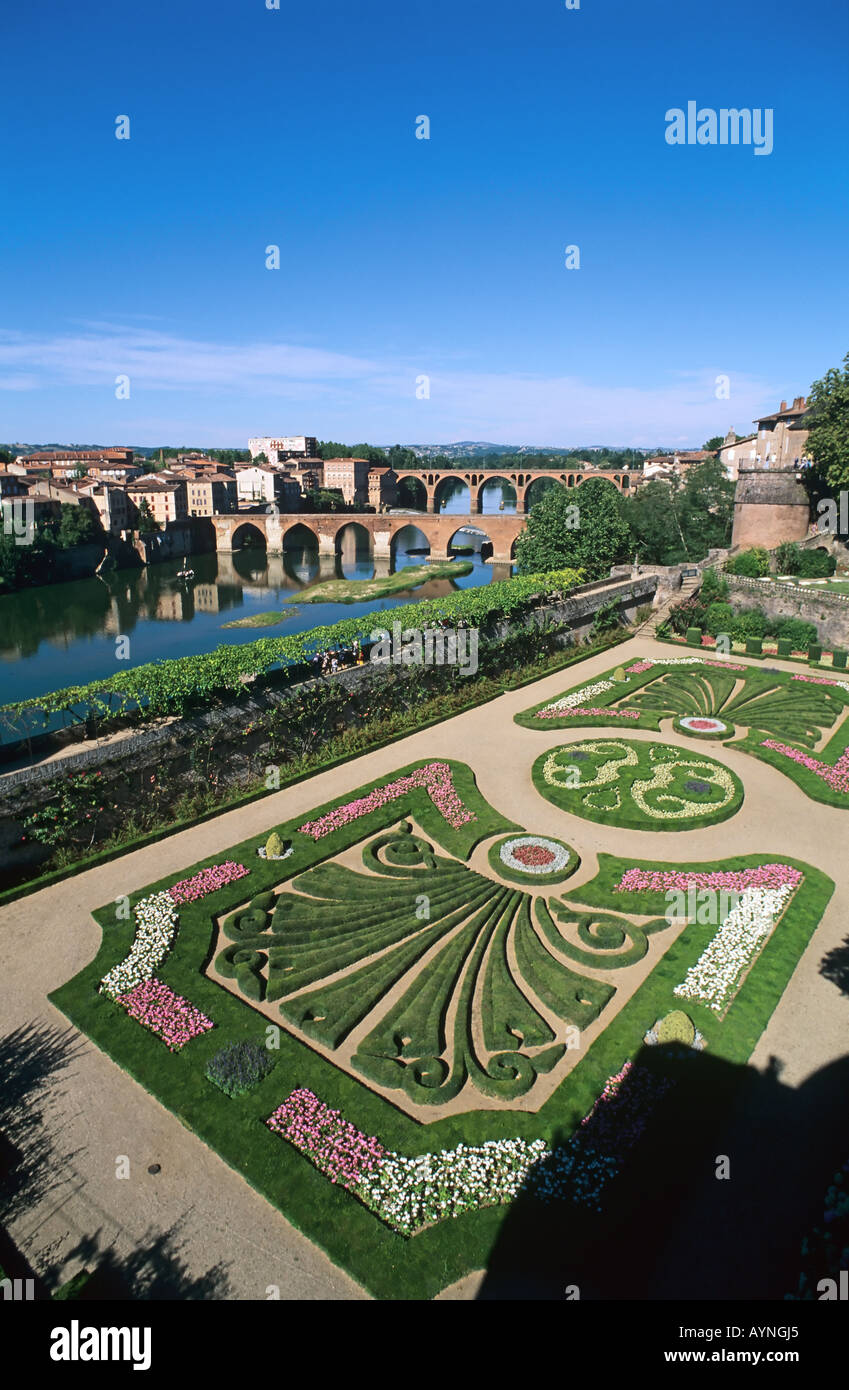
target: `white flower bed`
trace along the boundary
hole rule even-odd
[[[128,955],[108,972],[100,984],[100,990],[113,998],[128,993],[153,976],[166,956],[176,933],[178,921],[177,907],[169,890],[165,890],[139,901],[134,910],[137,927],[132,946]]]
[[[387,1155],[378,1168],[364,1179],[359,1189],[360,1198],[385,1221],[403,1234],[410,1234],[423,1226],[487,1206],[503,1204],[516,1196],[530,1171],[549,1151],[543,1139],[529,1142],[517,1138],[488,1141],[477,1147],[459,1145],[454,1149],[408,1158],[398,1154]]]
[[[614,688],[614,682],[606,680],[601,680],[572,693],[562,697],[546,706],[538,712],[537,717],[547,716],[563,709],[570,709],[592,699],[598,695]]]
[[[785,885],[776,889],[750,888],[741,894],[739,901],[722,923],[708,946],[673,992],[676,996],[705,1004],[715,1012],[720,1012],[733,996],[740,977],[757,956],[773,930],[793,891],[793,886]]]

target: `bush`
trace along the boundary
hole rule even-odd
[[[762,639],[758,637],[748,637],[745,642],[745,649],[748,654],[757,655],[762,654],[763,644]]]
[[[662,1019],[656,1029],[657,1040],[659,1044],[678,1042],[691,1046],[695,1039],[695,1029],[690,1017],[680,1010],[673,1010]]]
[[[818,632],[816,627],[813,623],[797,618],[785,618],[780,620],[775,633],[779,639],[786,639],[790,641],[792,650],[801,651],[806,649],[810,644],[818,641]]]
[[[273,1069],[275,1062],[267,1049],[258,1043],[243,1041],[228,1045],[213,1056],[207,1064],[206,1077],[232,1098],[247,1091],[256,1085]]]
[[[780,637],[777,643],[777,654],[779,657],[788,658],[790,657],[794,648],[792,641],[788,637]]]
[[[808,648],[808,658],[810,662],[815,663],[820,661],[822,656],[822,646],[818,643],[811,643]]]
[[[698,627],[688,627],[686,634],[686,640],[689,645],[701,646],[702,630]]]
[[[278,833],[274,830],[269,836],[265,846],[266,856],[267,859],[278,859],[283,852],[283,843]]]
[[[849,655],[846,650],[838,649],[834,649],[833,654],[833,665],[835,668],[844,669],[847,667],[847,658]]]
[[[731,605],[726,602],[717,601],[711,603],[706,612],[704,622],[704,628],[711,636],[715,637],[722,633],[731,633],[734,620],[734,614]]]
[[[836,558],[822,549],[800,550],[800,558],[799,567],[796,572],[800,578],[827,578],[834,574],[836,567]]]
[[[759,578],[769,573],[769,555],[765,549],[758,547],[753,547],[728,560],[725,565],[725,571],[730,574],[744,577]]]
[[[702,583],[699,595],[703,602],[708,604],[718,601],[726,601],[729,591],[727,582],[715,568],[708,568],[703,573]]]
[[[783,542],[777,548],[775,553],[777,570],[779,574],[795,575],[799,573],[800,560],[803,553],[796,542]]]
[[[762,638],[767,635],[768,621],[765,614],[760,609],[746,609],[739,612],[735,617],[730,631],[732,636],[740,641],[745,641],[751,637]]]

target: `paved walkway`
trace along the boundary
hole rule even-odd
[[[664,732],[665,740],[718,757],[742,778],[747,793],[743,807],[731,820],[705,829],[669,834],[622,830],[571,817],[544,800],[531,785],[530,767],[545,748],[588,736],[588,730],[527,730],[513,724],[513,714],[638,656],[669,657],[675,651],[644,634],[609,652],[244,808],[226,814],[0,909],[0,1037],[28,1024],[69,1034],[67,1023],[45,996],[92,960],[101,934],[89,913],[106,902],[203,859],[421,757],[451,757],[471,764],[484,797],[533,832],[550,833],[577,846],[583,861],[570,889],[592,878],[599,850],[672,862],[719,859],[744,852],[794,856],[825,870],[837,883],[836,893],[750,1061],[764,1072],[771,1057],[779,1059],[783,1085],[795,1088],[845,1052],[849,1002],[818,970],[823,955],[844,942],[849,907],[844,873],[847,814],[812,801],[777,770],[738,751]],[[44,1118],[33,1127],[54,1146],[52,1175],[44,1193],[9,1225],[14,1238],[40,1273],[67,1258],[81,1239],[93,1237],[120,1260],[171,1230],[184,1278],[199,1282],[213,1274],[218,1297],[264,1299],[277,1287],[284,1299],[364,1298],[364,1292],[95,1046],[71,1031],[76,1051],[67,1068],[58,1070],[44,1089]],[[473,1276],[447,1292],[446,1297],[474,1298],[480,1277]],[[115,1178],[116,1160],[122,1154],[130,1157],[130,1179]],[[154,1163],[162,1167],[154,1177],[146,1171]],[[631,729],[629,737],[652,738]]]

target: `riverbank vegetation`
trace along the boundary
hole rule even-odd
[[[44,731],[52,716],[62,715],[66,724],[87,723],[98,732],[131,714],[135,719],[183,714],[244,695],[255,683],[272,677],[289,684],[317,651],[350,647],[355,640],[364,642],[378,623],[378,615],[369,613],[301,632],[240,645],[221,645],[211,652],[135,666],[107,678],[45,694],[0,707],[0,716],[9,730],[20,729],[22,737]],[[485,629],[494,623],[516,619],[542,604],[564,596],[584,579],[582,574],[572,568],[518,577],[404,606],[404,626],[423,630],[441,624],[451,628],[461,624]]]

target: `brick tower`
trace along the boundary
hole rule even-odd
[[[731,548],[758,546],[771,550],[785,541],[803,541],[808,534],[809,504],[807,492],[801,480],[802,475],[795,466],[769,466],[757,460],[744,462],[740,460],[735,495]]]

